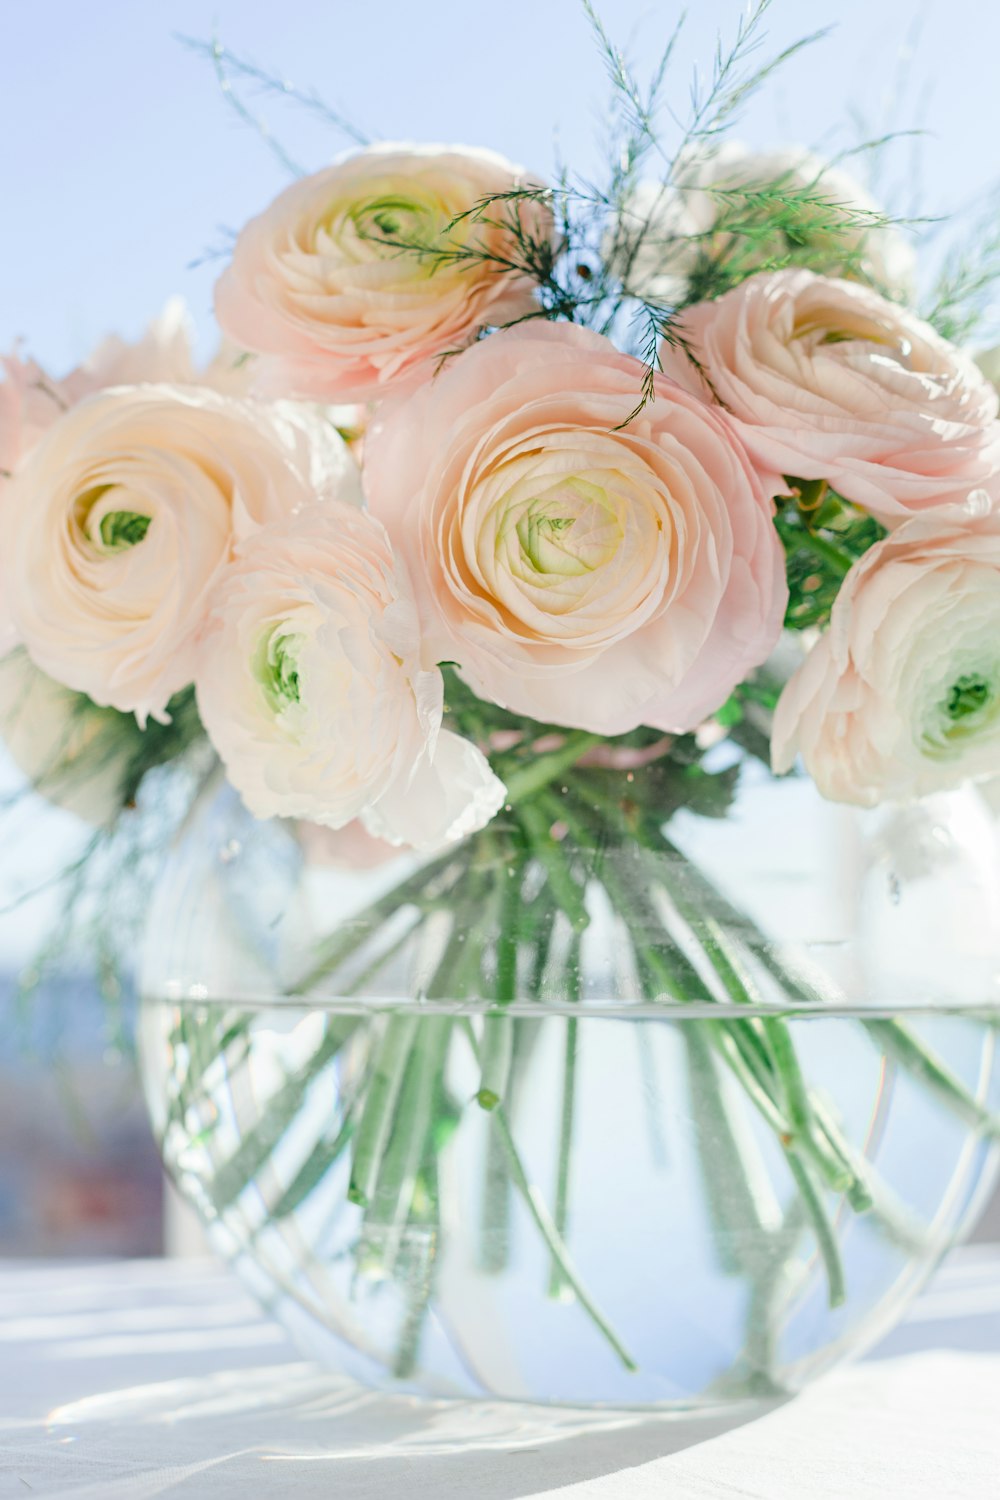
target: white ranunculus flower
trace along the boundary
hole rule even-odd
[[[712,231],[721,217],[753,217],[753,206],[738,199],[727,200],[718,190],[779,186],[795,193],[813,194],[854,213],[877,216],[879,207],[854,177],[800,146],[759,153],[739,142],[727,142],[711,150],[690,149],[678,164],[672,186],[646,181],[639,183],[605,245],[605,253],[631,293],[647,300],[671,304],[683,298],[689,278],[701,255],[719,253],[727,247]],[[831,210],[803,204],[800,213],[801,232],[814,249],[829,250],[830,263],[824,268],[831,274],[849,274],[837,261],[838,252],[863,249],[862,269],[883,291],[906,298],[914,291],[915,255],[907,240],[891,226],[859,227],[846,221],[843,230],[832,235],[827,227]],[[755,265],[784,255],[790,246],[773,238],[761,240]]]
[[[336,504],[315,508],[263,530],[244,543],[218,587],[196,682],[201,718],[238,791],[256,817],[291,816],[339,828],[360,817],[370,834],[388,841],[430,850],[481,828],[502,806],[506,791],[474,744],[442,729],[443,681],[437,666],[424,664],[416,610],[381,523],[353,508]]]
[[[822,794],[834,800],[871,806],[885,800],[904,800],[996,775],[1000,766],[1000,510],[981,490],[970,495],[968,505],[909,520],[853,566],[834,605],[830,625],[788,684],[775,711],[771,754],[776,771],[788,770],[798,753]]]
[[[51,677],[100,703],[145,717],[162,715],[171,696],[194,679],[196,643],[220,576],[236,540],[320,497],[359,500],[357,468],[337,430],[315,409],[229,399],[197,387],[145,386],[99,392],[64,414],[38,444],[4,496],[5,540],[0,576],[15,628],[35,663]]]
[[[96,706],[90,700],[52,680],[36,668],[25,651],[18,648],[0,661],[0,737],[10,756],[38,794],[97,828],[110,824],[123,807],[127,777],[138,734],[136,725],[113,710]]]

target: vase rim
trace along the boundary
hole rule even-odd
[[[868,1021],[933,1016],[966,1017],[1000,1026],[1000,998],[973,1004],[966,1001],[854,1002],[737,1003],[732,1001],[618,1000],[543,1001],[517,1000],[504,1004],[477,999],[382,997],[338,997],[313,993],[293,994],[279,992],[245,991],[223,995],[211,994],[203,984],[166,984],[160,993],[144,993],[143,1004],[198,1008],[238,1009],[255,1012],[278,1011],[358,1016],[408,1014],[423,1016],[473,1017],[503,1015],[537,1020],[544,1017],[617,1018],[632,1020],[714,1021],[729,1022],[758,1018],[835,1019]]]

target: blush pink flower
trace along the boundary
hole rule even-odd
[[[688,730],[719,706],[775,643],[787,598],[783,556],[760,481],[725,415],[664,378],[655,379],[655,400],[623,427],[638,399],[644,367],[600,336],[570,324],[530,323],[488,338],[448,363],[433,382],[377,418],[366,442],[366,493],[409,565],[428,642],[436,660],[456,662],[474,692],[539,720],[616,736],[644,723],[670,731]]]
[[[257,351],[255,379],[262,392],[332,401],[364,401],[418,383],[434,374],[435,356],[471,341],[478,329],[519,318],[536,308],[535,282],[527,270],[505,268],[497,261],[524,263],[513,227],[542,245],[552,237],[550,210],[537,200],[499,201],[477,212],[484,199],[531,187],[522,170],[494,153],[470,148],[385,144],[357,152],[289,187],[239,234],[231,263],[216,286],[216,310],[220,325],[241,347]]]
[[[989,482],[1000,470],[1000,432],[997,394],[973,362],[912,313],[856,283],[795,269],[753,276],[717,300],[686,309],[677,330],[705,377],[678,344],[662,348],[663,369],[690,389],[713,394],[729,413],[748,450],[764,470],[802,480],[827,480],[838,492],[892,526],[915,512],[962,501],[971,488]]]
[[[1000,766],[1000,510],[981,490],[970,495],[967,504],[909,520],[869,551],[850,571],[834,604],[829,628],[788,683],[776,708],[772,736],[772,761],[777,772],[789,770],[798,754],[823,795],[833,800],[871,806],[885,800],[905,800],[974,780],[995,777]]]

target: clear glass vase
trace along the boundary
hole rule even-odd
[[[991,809],[974,789],[865,814],[824,803],[804,777],[774,778],[750,750],[728,739],[713,747],[660,743],[620,752],[539,744],[513,806],[482,833],[433,858],[393,852],[354,829],[335,835],[280,822],[256,823],[224,784],[199,802],[168,864],[149,917],[140,1046],[151,1116],[170,1173],[244,1277],[307,1351],[362,1379],[432,1394],[705,1411],[783,1396],[879,1337],[967,1224],[991,1184],[1000,1136],[1000,860]]]

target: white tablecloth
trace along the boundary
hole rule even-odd
[[[564,1500],[1000,1500],[1000,1250],[976,1249],[957,1254],[890,1339],[864,1364],[834,1374],[796,1401],[747,1426],[726,1432],[631,1414],[581,1414],[499,1404],[430,1403],[371,1394],[300,1359],[277,1327],[264,1319],[225,1270],[205,1262],[139,1262],[93,1266],[0,1266],[0,1496],[31,1500],[70,1495],[76,1500],[143,1500],[163,1496],[258,1500],[279,1496],[374,1500],[511,1500],[557,1493]]]

